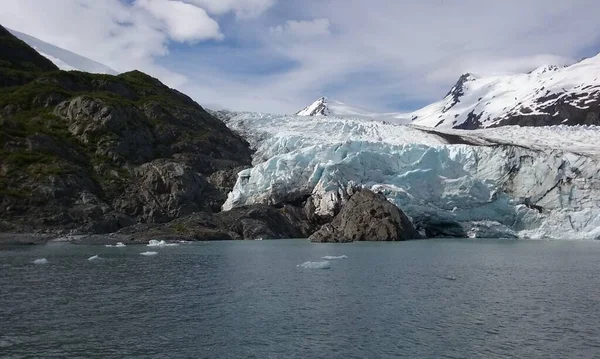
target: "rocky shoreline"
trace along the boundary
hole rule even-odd
[[[184,241],[246,240],[269,239],[307,238],[313,242],[324,243],[347,243],[355,241],[399,241],[424,238],[414,227],[406,215],[398,208],[386,200],[385,196],[373,192],[369,190],[357,188],[347,202],[333,218],[328,219],[315,217],[312,211],[312,202],[310,198],[299,205],[288,204],[278,208],[265,205],[256,205],[237,208],[229,211],[212,214],[198,212],[163,224],[139,224],[124,228],[116,232],[104,234],[81,234],[77,235],[51,234],[0,234],[0,244],[43,244],[54,241],[93,245],[113,245],[119,242],[126,244],[147,244],[150,240]]]

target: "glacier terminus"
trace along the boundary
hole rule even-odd
[[[253,113],[227,113],[223,116],[231,128],[247,137],[255,150],[253,167],[239,173],[237,182],[222,209],[227,210],[238,206],[262,203],[274,205],[299,198],[311,197],[318,216],[329,216],[346,201],[351,186],[358,186],[382,193],[408,215],[419,230],[427,236],[453,236],[479,238],[584,239],[600,239],[600,129],[594,126],[557,126],[535,127],[506,126],[498,128],[475,130],[436,129],[349,117],[272,115]]]

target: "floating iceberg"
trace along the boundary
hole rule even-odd
[[[321,257],[322,259],[329,260],[348,259],[346,258],[349,258],[345,255],[340,255],[342,256],[325,256]]]
[[[39,265],[48,264],[48,260],[44,258],[40,258],[42,259],[37,259],[32,262],[34,264]]]
[[[303,263],[297,266],[300,267],[310,269],[330,269],[331,265],[329,261],[312,262],[308,261],[304,263]]]
[[[179,246],[179,244],[177,243],[168,243],[163,240],[157,241],[159,240],[150,240],[148,244],[146,245],[149,247],[164,247]]]
[[[158,252],[150,251],[146,251],[148,252],[144,252],[140,253],[140,255],[145,256],[154,256],[158,254]]]
[[[254,167],[240,172],[237,181],[224,206],[224,210],[251,204],[279,204],[291,199],[311,195],[317,215],[328,216],[348,199],[353,186],[360,186],[383,194],[407,214],[418,228],[431,236],[457,235],[462,237],[589,239],[600,238],[600,171],[600,128],[583,126],[574,128],[562,126],[539,128],[508,127],[473,131],[448,130],[442,131],[349,118],[282,116],[242,113],[229,118],[228,126],[245,135],[255,149]]]

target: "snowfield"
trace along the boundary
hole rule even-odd
[[[569,127],[565,126],[524,128],[514,126],[473,131],[437,130],[352,118],[286,116],[246,113],[232,114],[227,125],[245,136],[256,150],[253,168],[240,172],[235,186],[222,209],[227,210],[238,206],[257,203],[274,204],[312,194],[316,212],[321,215],[329,215],[348,198],[349,186],[356,185],[383,192],[389,200],[406,212],[417,226],[427,230],[430,235],[455,235],[475,237],[507,237],[573,239],[600,239],[600,130],[594,127]]]
[[[488,127],[496,125],[505,119],[516,116],[546,115],[558,103],[565,103],[575,108],[588,109],[590,104],[597,101],[600,93],[600,54],[567,67],[545,65],[526,74],[479,78],[471,74],[463,75],[459,81],[450,91],[444,99],[408,115],[415,125],[432,127],[451,128],[463,125],[469,120],[470,114],[477,116],[483,127]],[[397,115],[398,118],[406,118],[407,115]],[[554,116],[560,116],[560,113],[549,113]]]
[[[54,63],[59,69],[67,71],[74,70],[95,73],[102,73],[106,74],[117,75],[117,72],[109,67],[87,58],[72,52],[45,42],[32,36],[14,30],[8,29],[12,34],[29,45],[42,55]]]

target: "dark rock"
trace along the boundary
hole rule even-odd
[[[279,208],[265,205],[254,205],[232,209],[234,210],[212,214],[203,212],[197,212],[187,216],[178,218],[166,224],[140,224],[122,229],[118,233],[139,242],[151,239],[162,239],[176,237],[182,239],[207,241],[211,240],[274,239],[306,238],[315,231],[316,226],[307,215],[306,208],[289,205],[285,205]]]
[[[208,209],[204,201],[203,193],[208,184],[204,176],[189,166],[170,160],[160,159],[143,165],[135,169],[131,184],[124,194],[115,202],[116,209],[124,213],[128,213],[142,222],[166,222],[178,217],[188,215],[194,212]]]
[[[363,189],[353,194],[345,205],[331,223],[323,226],[309,238],[312,242],[343,243],[357,241],[400,241],[421,238],[406,215],[397,207],[391,203],[381,194],[377,194],[369,190]]]

